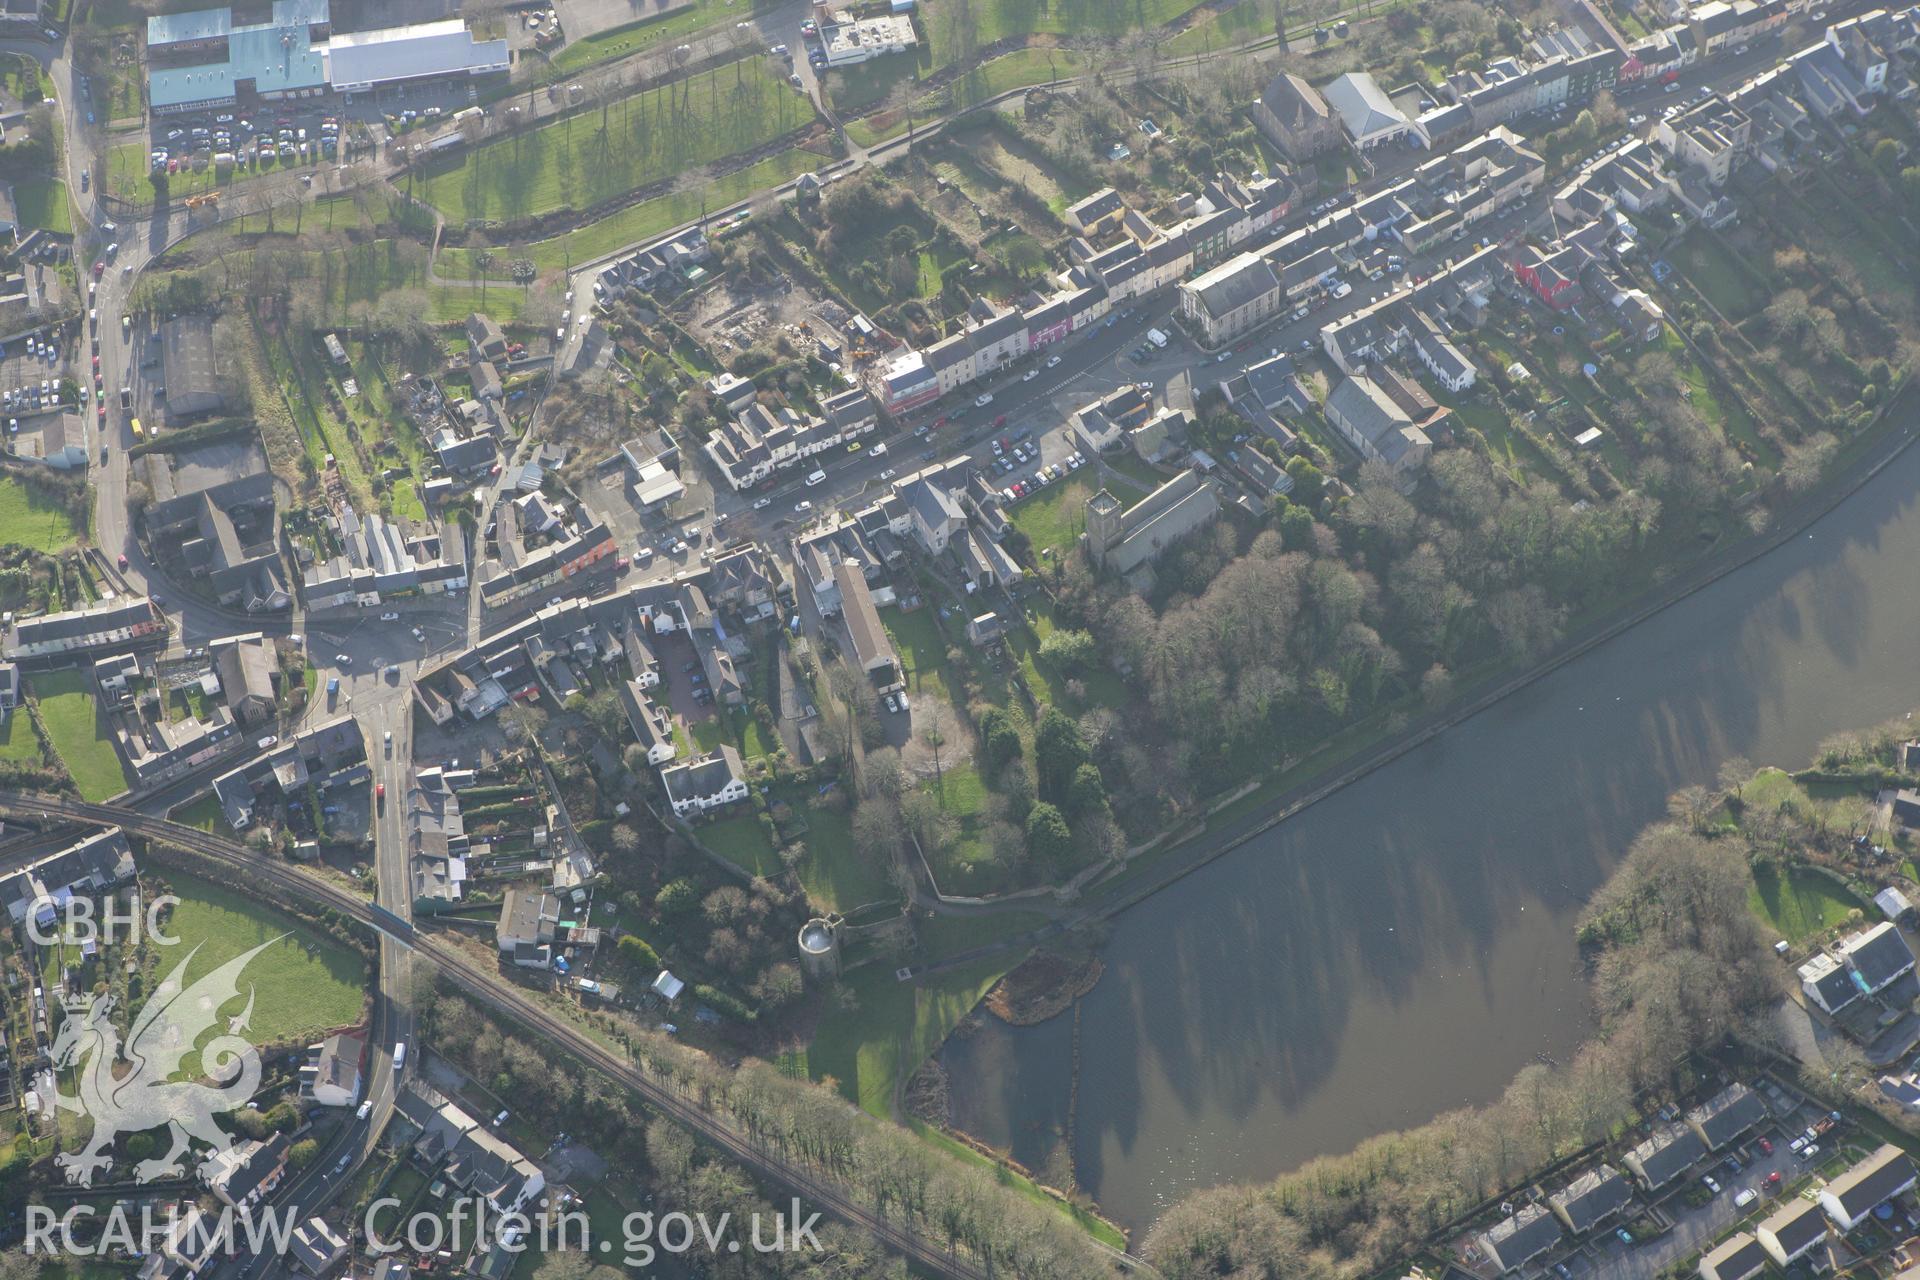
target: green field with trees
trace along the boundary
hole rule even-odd
[[[493,140],[446,160],[430,160],[422,166],[421,196],[455,223],[533,218],[562,209],[584,210],[636,190],[698,172],[704,165],[757,148],[815,120],[812,105],[756,56],[623,98],[606,100],[537,129]]]

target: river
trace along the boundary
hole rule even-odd
[[[1920,704],[1920,448],[1907,452],[1807,532],[1244,845],[1113,920],[1103,979],[1083,1003],[1073,1146],[1079,1183],[1114,1217],[1139,1233],[1183,1193],[1218,1182],[1261,1180],[1384,1131],[1417,1125],[1450,1108],[1492,1100],[1538,1054],[1564,1061],[1592,1027],[1573,939],[1575,919],[1637,831],[1664,814],[1666,796],[1687,783],[1711,783],[1726,758],[1800,766],[1831,732],[1867,726]],[[1013,1029],[993,1019],[944,1049],[956,1125],[1040,1168],[1066,1129],[1072,1058],[1070,1018],[1033,1028]]]

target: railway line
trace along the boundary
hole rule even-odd
[[[680,1124],[769,1182],[793,1192],[830,1216],[864,1231],[930,1273],[962,1280],[986,1280],[987,1270],[934,1246],[910,1229],[854,1201],[843,1189],[757,1148],[707,1112],[662,1086],[634,1065],[445,944],[359,896],[250,851],[238,842],[135,810],[34,793],[0,792],[0,814],[114,827],[228,864],[256,881],[264,881],[295,899],[328,908],[398,941],[438,967],[456,989],[518,1021],[576,1058],[638,1094],[649,1107]]]

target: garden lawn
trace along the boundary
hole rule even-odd
[[[815,120],[813,106],[768,68],[766,59],[753,57],[634,95],[604,108],[580,111],[526,134],[509,136],[426,166],[425,199],[457,223],[532,217],[566,208],[587,209],[627,192],[698,170],[701,166],[760,146]]]
[[[1802,868],[1789,868],[1784,871],[1771,864],[1761,864],[1755,868],[1750,900],[1751,907],[1787,940],[1796,943],[1843,923],[1849,912],[1864,905],[1834,879],[1822,873]]]
[[[12,476],[0,477],[0,544],[17,544],[48,553],[58,552],[71,544],[81,529],[65,507],[47,499],[25,482]]]
[[[57,179],[39,178],[16,183],[13,188],[18,224],[22,232],[39,229],[62,235],[71,235],[73,231],[66,185]]]
[[[222,806],[215,795],[208,793],[199,796],[189,802],[174,809],[168,816],[171,821],[212,833],[230,835],[231,831],[225,820]]]
[[[306,1044],[316,1034],[353,1024],[362,1016],[369,973],[362,955],[235,891],[170,870],[166,880],[179,899],[167,928],[181,943],[171,950],[184,957],[198,946],[186,974],[189,982],[261,943],[272,944],[243,970],[240,1006],[251,986],[255,998],[247,1035],[257,1044]],[[161,956],[161,974],[176,962],[172,955]]]
[[[739,867],[749,875],[772,876],[779,874],[783,868],[779,857],[760,822],[758,812],[746,812],[698,827],[695,831],[697,838],[712,851]]]
[[[1697,289],[1730,321],[1737,323],[1758,311],[1768,300],[1766,291],[1755,283],[1730,250],[1712,233],[1696,229],[1675,246],[1669,256]]]
[[[41,718],[52,743],[83,799],[98,803],[119,794],[129,785],[115,747],[98,712],[85,675],[75,669],[31,676],[28,687],[31,695],[38,701]]]
[[[31,717],[23,707],[6,713],[4,732],[0,734],[0,760],[29,764],[40,764],[44,758],[39,738],[33,726]]]

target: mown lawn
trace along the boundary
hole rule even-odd
[[[752,875],[776,876],[783,868],[779,857],[761,824],[757,813],[750,811],[699,826],[695,829],[697,838],[711,850]]]
[[[173,810],[169,815],[171,821],[212,833],[227,835],[231,833],[224,817],[224,812],[216,796],[208,792]]]
[[[0,759],[14,762],[36,764],[42,762],[44,756],[38,735],[33,726],[31,716],[21,707],[6,714],[4,733],[0,735]]]
[[[1753,909],[1788,941],[1796,943],[1841,924],[1851,910],[1864,905],[1831,877],[1802,868],[1790,868],[1783,874],[1770,863],[1755,867],[1750,903]]]
[[[0,477],[0,543],[21,545],[49,553],[57,552],[71,545],[81,528],[65,507],[47,499],[22,480],[11,476]]]
[[[254,1003],[246,1034],[255,1044],[305,1044],[311,1035],[355,1023],[361,1016],[369,974],[365,960],[356,952],[307,929],[304,925],[226,887],[169,871],[168,884],[181,901],[174,910],[167,930],[181,941],[173,950],[183,957],[198,947],[186,972],[189,982],[261,943],[273,943],[242,971],[240,997],[228,1011],[238,1012],[251,989]],[[161,973],[177,962],[172,954],[161,957]]]
[[[82,798],[91,802],[104,801],[127,789],[129,784],[114,745],[99,714],[85,676],[75,669],[34,675],[29,682],[29,692],[37,699],[41,718],[54,748],[72,777]]]
[[[772,72],[764,58],[754,57],[626,98],[603,109],[587,109],[528,133],[500,139],[426,167],[425,199],[457,223],[532,217],[564,208],[586,209],[626,192],[696,170],[701,166],[759,146],[814,120],[813,105]]]

